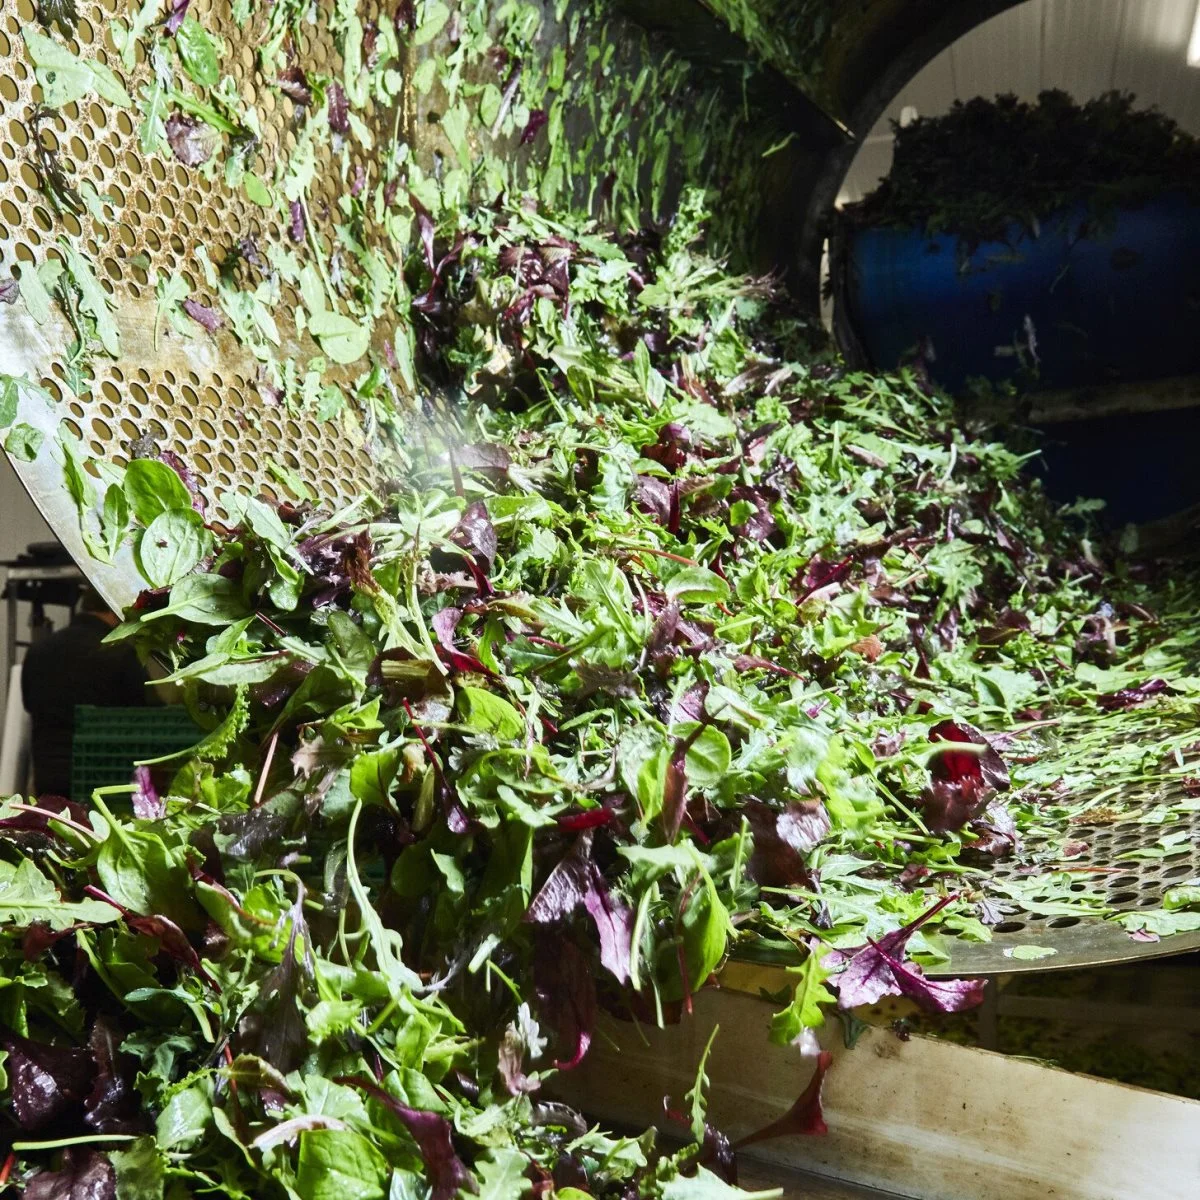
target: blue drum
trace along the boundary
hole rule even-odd
[[[881,228],[849,232],[843,248],[845,277],[840,288],[850,325],[876,369],[891,369],[913,357],[922,344],[931,351],[930,372],[943,387],[958,394],[974,376],[998,383],[1018,379],[1030,385],[1022,366],[1036,369],[1036,389],[1063,389],[1200,374],[1200,207],[1181,194],[1166,194],[1141,206],[1098,216],[1081,205],[1043,220],[1036,231],[1014,223],[1006,241],[984,243],[967,253],[957,236]]]

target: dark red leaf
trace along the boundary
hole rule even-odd
[[[429,212],[411,192],[410,203],[417,217],[418,231],[421,242],[426,265],[431,272],[436,272],[437,262],[434,242],[436,230],[435,224]]]
[[[679,833],[686,810],[686,761],[687,745],[680,739],[673,749],[667,765],[662,804],[662,823],[664,836],[668,844],[673,844]]]
[[[830,830],[830,821],[824,805],[819,799],[790,802],[783,810],[777,810],[762,802],[751,800],[743,807],[753,835],[753,851],[748,867],[749,876],[764,887],[783,887],[799,884],[811,886],[812,878],[807,868],[805,856],[821,842]]]
[[[525,921],[541,925],[565,921],[583,904],[591,917],[599,936],[602,964],[622,983],[628,981],[630,970],[633,912],[623,900],[610,891],[599,868],[591,858],[592,834],[589,830],[580,835],[569,852],[553,869],[531,903],[525,915]]]
[[[998,800],[989,804],[982,818],[970,822],[968,829],[977,839],[966,846],[972,853],[986,855],[992,858],[1010,857],[1021,848],[1021,840],[1014,821],[1007,807]]]
[[[162,450],[159,455],[160,460],[171,468],[180,478],[191,495],[193,509],[203,514],[206,510],[206,505],[197,478],[178,454],[170,450]]]
[[[979,746],[983,750],[976,752],[945,750],[935,755],[930,762],[931,785],[922,796],[922,806],[926,824],[933,833],[956,831],[969,821],[979,816],[997,791],[1008,790],[1009,780],[1007,769],[1000,755],[978,731],[955,721],[943,721],[930,730],[930,740],[936,742],[954,742]]]
[[[812,1078],[793,1106],[781,1118],[762,1129],[739,1140],[734,1146],[735,1151],[762,1141],[787,1136],[827,1135],[828,1129],[824,1119],[821,1102],[821,1094],[825,1077],[832,1062],[832,1054],[828,1051],[821,1051],[817,1057],[816,1067]]]
[[[43,1170],[31,1178],[24,1190],[24,1200],[116,1200],[116,1174],[109,1160],[101,1153],[84,1147],[74,1146],[64,1150],[62,1166],[57,1171]]]
[[[304,242],[306,235],[306,224],[304,206],[299,200],[290,201],[289,212],[290,217],[288,229],[289,236],[294,243],[299,244]]]
[[[672,751],[667,767],[662,807],[662,822],[664,835],[668,844],[674,844],[683,822],[686,811],[686,755],[704,729],[704,725],[700,724],[686,739],[678,739]]]
[[[336,1083],[357,1088],[375,1099],[391,1112],[405,1128],[418,1146],[431,1186],[431,1200],[450,1200],[460,1188],[472,1192],[478,1192],[477,1183],[453,1147],[450,1123],[441,1114],[411,1108],[402,1104],[381,1087],[360,1076],[335,1078]]]
[[[714,1126],[706,1122],[703,1142],[698,1160],[698,1164],[707,1168],[728,1184],[736,1186],[738,1177],[736,1154],[728,1136]]]
[[[817,799],[802,801],[790,802],[776,818],[776,829],[781,841],[801,853],[807,853],[816,847],[831,830],[831,822],[823,802]]]
[[[199,166],[212,157],[214,148],[212,135],[204,122],[175,110],[166,118],[165,127],[168,142],[176,158],[185,166]]]
[[[637,506],[641,511],[653,517],[663,526],[669,525],[671,519],[673,491],[664,481],[653,476],[639,475],[635,478],[634,499]]]
[[[644,456],[658,462],[672,472],[676,471],[686,463],[694,442],[691,432],[683,426],[674,422],[666,423],[660,430],[658,441],[641,449]]]
[[[832,584],[842,582],[849,576],[853,563],[853,557],[848,557],[836,562],[827,561],[818,555],[809,561],[799,580],[800,590],[805,596]]]
[[[308,82],[306,74],[298,64],[293,64],[282,70],[276,81],[278,86],[282,92],[297,104],[302,105],[309,105],[312,100],[312,89]]]
[[[547,924],[565,920],[582,904],[589,885],[588,858],[578,850],[580,838],[574,848],[556,864],[530,904],[525,914],[525,920],[537,924]]]
[[[982,1002],[986,979],[933,981],[926,979],[918,966],[901,961],[908,942],[914,932],[956,898],[951,896],[944,898],[911,923],[854,951],[836,951],[825,959],[828,964],[846,963],[844,969],[829,981],[839,992],[839,1007],[846,1009],[873,1004],[886,995],[905,995],[930,1011],[944,1013],[963,1012]]]
[[[803,678],[799,673],[783,667],[767,659],[754,655],[740,655],[733,659],[734,668],[740,672],[747,672],[753,670],[767,670],[798,679]]]
[[[8,1029],[0,1029],[0,1045],[8,1054],[5,1066],[9,1080],[9,1095],[17,1122],[26,1132],[34,1132],[50,1126],[62,1129],[72,1114],[77,1112],[92,1088],[94,1066],[92,1056],[87,1050],[73,1047],[57,1047],[31,1041]]]
[[[61,816],[85,827],[90,827],[87,810],[63,797],[44,794],[27,807],[38,811],[23,810],[14,816],[0,819],[0,831],[7,833],[43,833],[53,836],[59,836],[59,827],[49,819],[53,816]]]
[[[138,933],[158,940],[162,951],[174,960],[188,967],[215,990],[220,990],[216,981],[208,974],[183,930],[167,917],[160,915],[145,916],[126,911],[125,922]]]
[[[534,141],[539,131],[548,123],[548,113],[542,109],[531,110],[529,118],[520,138],[520,144],[524,145]]]
[[[348,98],[340,83],[334,82],[329,85],[328,92],[328,116],[330,129],[335,135],[346,136],[350,131]]]
[[[930,740],[955,742],[987,747],[982,753],[945,751],[935,757],[931,764],[931,772],[937,777],[954,781],[967,777],[980,780],[993,790],[1007,790],[1009,783],[1008,772],[1000,756],[981,733],[961,723],[944,720],[930,730]]]
[[[1154,678],[1141,685],[1098,696],[1096,702],[1099,707],[1107,711],[1115,711],[1131,708],[1166,690],[1168,686],[1166,680],[1159,678]]]
[[[589,1047],[596,1016],[596,1000],[595,979],[587,957],[570,940],[554,935],[546,935],[538,939],[535,955],[535,987],[543,1019],[552,1023],[557,1033],[560,1047],[567,1055],[554,1063],[557,1069],[568,1070],[580,1065]]]
[[[181,928],[169,918],[157,914],[143,915],[126,908],[100,889],[89,885],[83,889],[87,895],[111,905],[120,911],[127,925],[136,932],[159,941],[161,951],[177,962],[188,967],[213,988],[219,991],[219,985],[205,970],[196,951]]]
[[[666,655],[674,643],[680,626],[681,610],[678,601],[672,601],[664,607],[655,622],[647,642],[647,652],[649,657],[654,660]]]
[[[224,325],[224,319],[222,313],[189,297],[183,301],[181,306],[186,314],[211,333],[214,333]]]
[[[118,1051],[123,1035],[103,1014],[95,1021],[89,1039],[89,1046],[95,1066],[95,1075],[92,1090],[84,1104],[84,1123],[89,1128],[103,1134],[130,1134],[140,1132],[145,1126],[140,1116],[141,1097],[132,1082],[137,1066],[137,1060]]]
[[[25,960],[31,962],[36,960],[51,946],[74,933],[76,929],[87,927],[82,925],[74,925],[62,930],[53,930],[49,925],[42,923],[34,923],[27,928],[22,936],[22,953]]]
[[[560,829],[570,832],[581,832],[585,830],[606,826],[612,821],[614,814],[611,809],[602,807],[571,814],[565,814],[557,818],[557,824]]]
[[[497,551],[497,537],[486,508],[482,501],[476,501],[466,507],[458,525],[450,536],[455,544],[471,553],[480,563],[486,571],[490,571],[494,562]]]
[[[598,867],[590,861],[589,883],[583,902],[596,927],[600,941],[601,963],[622,984],[627,983],[630,977],[634,912],[619,896],[609,890]]]
[[[169,15],[164,27],[169,35],[174,35],[182,25],[187,13],[191,0],[171,0]]]
[[[760,542],[772,536],[778,529],[777,523],[771,511],[771,501],[778,498],[777,493],[769,494],[762,489],[743,486],[732,488],[729,497],[730,504],[741,501],[753,504],[755,512],[744,521],[732,527],[734,532],[740,537]]]
[[[498,1050],[498,1070],[510,1095],[515,1096],[532,1093],[540,1088],[539,1080],[532,1080],[524,1073],[523,1062],[525,1047],[520,1037],[510,1028],[505,1033]]]

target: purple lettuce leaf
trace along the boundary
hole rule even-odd
[[[1165,679],[1154,678],[1138,686],[1124,689],[1098,696],[1096,700],[1097,706],[1106,711],[1117,711],[1131,708],[1166,690],[1168,685]]]
[[[85,1147],[75,1146],[64,1150],[62,1166],[57,1170],[43,1170],[31,1178],[22,1193],[26,1200],[116,1200],[116,1173],[108,1158],[99,1152]]]
[[[524,919],[530,923],[544,925],[567,920],[582,904],[591,917],[600,940],[602,964],[623,984],[630,976],[633,912],[623,900],[610,891],[599,868],[591,857],[592,831],[588,830],[581,834],[570,851],[553,869],[529,906]]]
[[[306,224],[304,206],[299,200],[290,201],[288,233],[292,241],[297,244],[302,244],[306,236]]]
[[[667,765],[662,808],[662,823],[664,835],[668,844],[674,844],[685,819],[687,807],[686,794],[687,785],[686,774],[686,756],[706,726],[701,722],[687,738],[677,740]]]
[[[979,732],[960,722],[944,721],[930,729],[930,741],[966,744],[982,747],[982,752],[945,750],[935,755],[930,762],[931,781],[922,796],[921,804],[926,824],[932,833],[943,833],[956,831],[981,814],[997,791],[1009,788],[1008,771],[1000,755]]]
[[[0,282],[0,303],[11,304],[15,303],[20,294],[20,287],[19,280],[13,276]]]
[[[210,159],[214,151],[213,137],[208,127],[201,121],[175,110],[166,118],[165,127],[168,142],[177,160],[186,166],[199,166]]]
[[[165,29],[168,34],[172,35],[176,34],[183,23],[188,11],[191,0],[170,0],[169,14],[165,24]]]
[[[780,812],[761,801],[751,800],[742,808],[753,834],[753,849],[747,870],[751,878],[764,887],[786,887],[798,884],[809,885],[813,881],[807,869],[805,856],[823,840],[831,828],[830,820],[822,802],[816,799],[791,802]]]
[[[838,991],[840,1008],[847,1009],[874,1004],[885,995],[905,995],[931,1012],[950,1013],[966,1011],[982,1002],[986,979],[933,981],[926,978],[918,965],[901,961],[912,934],[957,897],[950,896],[944,898],[911,923],[854,951],[838,951],[825,959],[831,966],[844,961],[845,969],[829,980],[829,985]]]
[[[631,954],[634,914],[632,909],[619,897],[608,889],[595,862],[589,862],[589,879],[583,902],[596,927],[600,941],[601,963],[622,984],[629,982],[631,968]]]
[[[12,817],[0,818],[0,836],[37,833],[57,837],[61,828],[51,821],[52,816],[60,816],[89,828],[89,817],[86,809],[62,797],[44,794],[26,808]]]
[[[161,819],[166,813],[165,803],[156,789],[150,768],[146,766],[137,766],[134,771],[135,790],[132,799],[133,815],[140,819]]]
[[[296,104],[306,106],[311,103],[313,94],[305,72],[298,64],[292,64],[282,70],[276,80],[276,84],[282,92]]]
[[[9,1096],[17,1122],[26,1132],[35,1132],[51,1126],[61,1130],[71,1123],[70,1117],[77,1116],[83,1102],[92,1091],[94,1063],[89,1050],[72,1047],[57,1047],[31,1041],[8,1029],[0,1029],[0,1045],[8,1054],[5,1066],[9,1080]]]
[[[203,304],[190,297],[182,301],[181,307],[187,315],[211,333],[214,333],[224,325],[224,318],[218,310]]]
[[[538,938],[535,951],[534,972],[535,987],[544,1028],[547,1022],[555,1029],[562,1056],[553,1064],[558,1070],[569,1070],[579,1065],[590,1046],[597,1008],[595,978],[588,959],[571,940],[559,936],[548,935]]]
[[[335,1083],[360,1089],[384,1106],[405,1128],[416,1144],[423,1160],[431,1186],[431,1200],[451,1200],[459,1189],[477,1193],[478,1185],[453,1145],[451,1125],[440,1113],[414,1109],[402,1104],[378,1085],[360,1076],[342,1076],[335,1079]]]
[[[336,82],[329,84],[328,93],[328,116],[330,129],[335,135],[344,136],[348,135],[350,131],[348,98],[342,86]]]
[[[498,1070],[509,1094],[513,1096],[529,1094],[540,1089],[540,1081],[528,1077],[524,1072],[523,1063],[525,1044],[514,1028],[510,1027],[505,1033],[498,1050]]]
[[[458,525],[450,535],[451,540],[461,548],[468,551],[483,567],[485,571],[490,571],[494,562],[497,551],[497,537],[486,507],[482,501],[476,501],[466,507]]]
[[[662,480],[652,476],[638,475],[635,480],[634,499],[637,506],[641,511],[655,518],[663,527],[670,524],[672,513],[673,489]]]
[[[531,110],[528,121],[522,132],[519,144],[525,145],[533,141],[542,128],[548,123],[548,113],[542,109]]]
[[[141,1096],[132,1082],[138,1063],[132,1056],[121,1054],[119,1048],[123,1034],[102,1014],[94,1023],[89,1039],[89,1046],[95,1066],[95,1075],[92,1089],[84,1104],[84,1124],[102,1134],[133,1134],[143,1131],[144,1121],[141,1116]]]
[[[195,949],[182,929],[171,919],[160,914],[143,915],[126,908],[99,888],[89,885],[84,888],[85,894],[109,904],[120,911],[126,924],[138,934],[158,940],[161,952],[192,971],[212,988],[219,991],[219,985],[204,968]]]

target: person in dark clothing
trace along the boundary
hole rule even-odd
[[[126,643],[105,646],[103,639],[118,622],[95,591],[85,587],[76,613],[68,625],[37,641],[28,649],[22,667],[21,684],[24,707],[31,716],[34,788],[37,795],[70,795],[75,705],[140,706],[156,702],[151,690],[147,687],[148,675],[135,651]]]

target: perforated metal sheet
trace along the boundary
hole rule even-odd
[[[23,394],[19,418],[44,432],[47,447],[34,463],[13,462],[20,476],[58,536],[112,604],[123,607],[139,591],[139,577],[127,549],[108,566],[91,559],[82,543],[75,506],[64,489],[61,462],[50,450],[62,421],[91,456],[121,466],[149,445],[174,452],[193,471],[216,519],[223,517],[222,496],[232,491],[281,498],[271,462],[291,471],[330,509],[352,502],[388,470],[380,443],[349,406],[325,424],[290,413],[268,384],[261,365],[228,328],[186,340],[159,321],[154,279],[178,272],[199,302],[216,308],[197,249],[203,245],[214,264],[227,260],[247,237],[264,257],[273,241],[306,258],[309,247],[293,245],[275,216],[225,184],[221,171],[207,173],[140,150],[136,112],[92,99],[37,117],[39,94],[20,31],[36,22],[33,0],[6,0],[0,19],[0,278],[17,275],[54,254],[61,235],[75,239],[112,299],[123,345],[119,360],[93,356],[87,377],[68,387],[72,327],[56,310],[45,325],[37,325],[22,304],[0,305],[0,371],[37,381],[53,398],[53,407]],[[954,940],[946,973],[987,973],[1068,967],[1181,951],[1200,945],[1200,934],[1139,943],[1113,922],[1042,914],[1019,907],[1000,924],[990,946]],[[1098,889],[1117,910],[1159,907],[1167,885],[1200,874],[1200,816],[1192,816],[1187,844],[1163,859],[1113,863],[1118,854],[1154,844],[1165,827],[1128,820],[1074,830],[1089,848],[1069,865],[1080,874],[1079,890]],[[192,0],[191,11],[234,50],[225,61],[243,98],[256,107],[263,128],[256,171],[268,179],[296,147],[297,108],[257,67],[253,48],[261,29],[245,34],[233,20],[230,0]],[[357,149],[336,160],[328,143],[319,139],[309,214],[315,235],[332,245],[332,219],[348,173],[379,174]],[[127,0],[82,0],[72,52],[120,67],[112,35],[112,18],[129,16]],[[400,112],[365,110],[377,147],[390,146],[397,128],[412,148],[437,146],[440,135],[407,96]],[[99,212],[54,213],[38,175],[48,154],[61,163],[76,190],[88,182],[101,198]],[[330,76],[342,69],[325,21],[332,4],[316,3],[295,48],[298,60]],[[282,320],[278,360],[305,363],[320,352],[310,339],[287,340],[291,322]],[[1005,956],[1006,949],[1029,943],[1055,948],[1055,956],[1030,962]],[[151,66],[140,57],[133,73],[120,72],[131,96],[151,79]],[[293,287],[281,279],[276,308],[285,313],[302,305]],[[992,893],[1025,867],[1002,862],[994,871]],[[349,381],[359,368],[332,368],[326,377]],[[359,5],[368,19],[383,6]]]
[[[62,420],[91,456],[122,466],[147,443],[175,452],[194,472],[216,519],[222,518],[221,495],[233,491],[280,496],[271,461],[293,471],[331,509],[354,500],[383,470],[378,451],[348,405],[333,422],[295,416],[279,404],[259,364],[228,328],[184,340],[162,320],[156,334],[155,278],[179,272],[198,302],[216,308],[197,249],[202,245],[215,265],[224,262],[248,236],[262,256],[274,241],[306,258],[307,246],[294,246],[274,215],[213,174],[140,151],[137,123],[141,113],[90,98],[38,116],[41,94],[22,43],[21,28],[37,27],[33,0],[7,0],[0,16],[0,277],[15,275],[54,254],[60,235],[74,238],[112,299],[121,336],[121,359],[90,358],[90,377],[72,394],[66,362],[74,333],[57,309],[46,326],[37,326],[21,304],[0,306],[0,371],[37,381],[55,398],[54,410],[23,396],[21,419],[43,431],[49,447]],[[297,107],[257,70],[255,52],[233,19],[229,0],[192,0],[190,12],[236,51],[222,60],[246,103],[254,105],[263,126],[256,172],[267,179],[296,146]],[[90,561],[80,541],[75,510],[63,492],[61,464],[45,451],[34,463],[13,463],[47,520],[111,603],[127,604],[140,587],[128,553],[110,567]],[[112,37],[112,20],[136,7],[123,0],[82,0],[76,36],[66,44],[75,54],[112,64],[132,97],[153,77],[142,53],[132,74],[124,71]],[[61,164],[77,191],[89,182],[101,198],[102,213],[55,213],[39,179],[39,144]],[[315,233],[330,246],[331,220],[343,185],[328,140],[316,140],[316,181],[308,203]],[[332,5],[316,4],[296,50],[306,65],[335,76],[342,68],[325,22]],[[304,363],[321,352],[310,339],[290,340],[283,320],[278,359]],[[391,137],[395,115],[367,109],[366,124]],[[302,304],[293,286],[280,279],[279,310],[293,312]],[[351,151],[348,169],[369,165]]]

